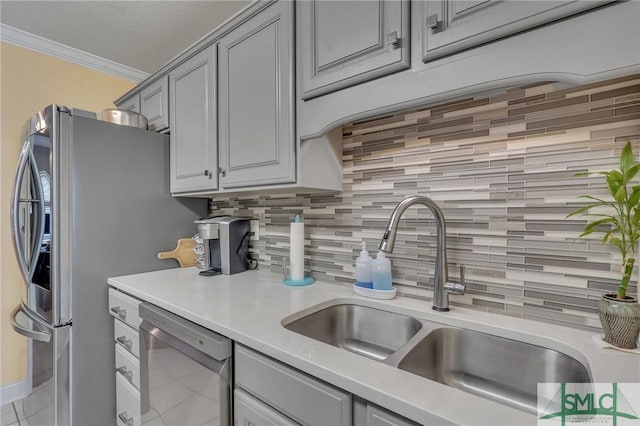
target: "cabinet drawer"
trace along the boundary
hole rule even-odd
[[[349,394],[244,347],[236,344],[235,359],[235,376],[236,384],[258,397],[300,423],[312,425],[325,425],[344,426],[351,425],[351,398]]]
[[[116,374],[121,375],[139,390],[140,388],[140,375],[139,360],[130,353],[120,344],[115,344],[115,362]]]
[[[132,354],[137,358],[139,358],[139,335],[138,331],[133,329],[122,322],[118,320],[114,320],[114,338],[118,345],[120,345]]]
[[[116,424],[119,426],[138,426],[141,424],[140,413],[140,395],[138,390],[121,375],[117,373],[116,378]]]
[[[398,415],[370,404],[368,404],[366,410],[366,425],[371,426],[419,426],[418,424],[411,421]]]
[[[281,414],[277,411],[249,395],[241,390],[237,389],[234,392],[234,426],[250,425],[269,426],[299,426],[299,424],[294,422]]]
[[[142,321],[138,312],[138,307],[141,301],[116,290],[109,288],[109,310],[110,314],[134,328],[137,329]]]

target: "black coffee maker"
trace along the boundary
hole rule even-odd
[[[194,222],[198,225],[198,232],[203,241],[205,262],[205,269],[199,275],[210,276],[222,274],[229,275],[245,271],[251,267],[254,261],[249,257],[250,219],[230,216],[219,216],[200,219]]]

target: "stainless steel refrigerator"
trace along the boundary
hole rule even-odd
[[[52,105],[35,114],[25,125],[22,136],[23,140],[14,186],[12,213],[12,230],[16,252],[26,286],[25,298],[10,316],[14,330],[29,340],[29,378],[31,394],[21,401],[27,414],[37,410],[39,414],[30,422],[45,425],[112,426],[116,423],[113,322],[108,312],[107,277],[166,268],[176,265],[156,258],[157,252],[172,248],[178,239],[190,236],[195,232],[193,220],[206,214],[206,200],[171,198],[169,191],[169,143],[167,135],[96,120],[93,113]]]

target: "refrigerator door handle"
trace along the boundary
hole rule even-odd
[[[36,192],[36,201],[32,204],[37,210],[37,218],[35,234],[36,238],[32,238],[31,255],[29,269],[29,284],[36,270],[40,249],[44,236],[45,214],[45,200],[43,187],[36,161],[32,149],[29,152],[29,159],[33,176],[32,179],[33,179]]]
[[[27,285],[30,283],[36,268],[39,255],[39,248],[42,243],[44,235],[45,210],[44,201],[44,192],[37,165],[32,149],[33,145],[31,137],[25,143],[22,149],[14,182],[13,195],[12,222],[12,232],[20,266]],[[36,218],[35,229],[31,236],[28,258],[24,251],[23,242],[20,238],[20,228],[19,217],[20,201],[29,201],[32,208],[36,210]],[[20,200],[20,191],[25,173],[28,169],[31,174],[31,177],[35,191],[35,199],[30,196],[28,200]]]
[[[51,341],[51,334],[43,321],[39,318],[25,306],[21,303],[18,307],[15,308],[11,315],[11,324],[13,329],[19,334],[31,339],[47,343]],[[37,330],[30,328],[28,324],[22,323],[19,319],[20,314],[32,321]]]
[[[31,138],[25,142],[20,155],[14,183],[13,194],[13,202],[11,214],[12,218],[11,224],[13,237],[18,259],[22,273],[27,284],[30,282],[29,271],[22,243],[20,239],[20,221],[19,217],[20,201],[20,189],[22,185],[23,177],[27,166],[30,165],[31,143]]]

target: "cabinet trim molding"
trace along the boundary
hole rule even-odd
[[[0,41],[8,43],[29,50],[47,55],[52,57],[79,65],[114,76],[138,83],[147,78],[150,74],[83,51],[10,26],[5,24],[0,23]],[[115,103],[126,99],[130,93],[134,93],[139,89],[137,87],[120,98]]]

